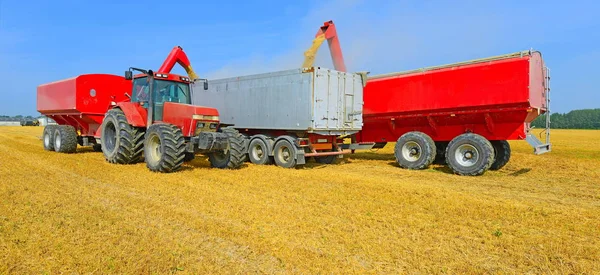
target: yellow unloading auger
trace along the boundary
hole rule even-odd
[[[315,58],[319,48],[326,39],[329,46],[331,57],[333,61],[334,69],[339,71],[346,72],[346,68],[341,48],[336,29],[334,24],[331,20],[324,23],[320,28],[315,37],[311,46],[304,54],[305,58],[302,66],[303,68],[312,67],[314,63]]]

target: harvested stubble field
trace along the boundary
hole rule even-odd
[[[149,173],[144,164],[126,166],[112,165],[105,162],[102,154],[81,147],[76,154],[66,155],[43,151],[40,139],[42,127],[0,127],[0,273],[217,273],[597,273],[600,268],[600,131],[553,131],[554,152],[536,157],[524,142],[512,142],[514,155],[510,163],[501,171],[487,173],[480,177],[463,177],[450,174],[446,167],[436,166],[424,171],[409,171],[398,168],[394,163],[391,144],[377,152],[366,152],[349,156],[337,165],[321,165],[311,162],[302,169],[289,170],[271,166],[248,165],[237,171],[210,169],[206,159],[196,159],[182,171],[174,174]]]

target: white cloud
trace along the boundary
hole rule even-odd
[[[377,74],[455,61],[461,61],[467,58],[477,58],[490,52],[489,48],[494,48],[495,40],[500,39],[497,35],[500,25],[498,18],[492,14],[477,13],[467,9],[461,9],[451,6],[440,9],[439,5],[434,6],[426,5],[415,7],[403,2],[377,2],[378,8],[374,9],[368,5],[375,5],[369,1],[348,1],[335,0],[327,2],[321,2],[299,20],[290,20],[298,23],[298,30],[292,38],[295,46],[282,53],[269,56],[251,53],[246,57],[235,60],[211,72],[203,73],[210,78],[218,78],[295,68],[302,64],[303,53],[310,45],[315,34],[322,23],[330,19],[336,24],[348,71],[360,71],[367,70]],[[326,42],[324,43],[317,57],[315,65],[333,68]]]

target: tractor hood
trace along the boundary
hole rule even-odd
[[[163,122],[173,124],[181,128],[184,136],[193,136],[197,121],[202,121],[219,122],[219,114],[216,108],[199,106],[188,104],[165,102],[163,112]]]

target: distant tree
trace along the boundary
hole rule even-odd
[[[600,109],[584,109],[580,110],[574,110],[567,113],[566,114],[556,113],[551,114],[550,118],[551,122],[551,128],[556,129],[600,129]],[[545,128],[545,123],[546,115],[542,115],[532,122],[532,126],[534,126],[537,128]]]

